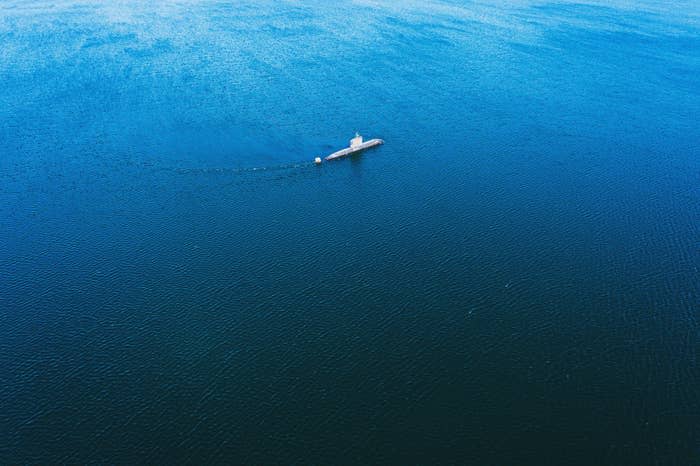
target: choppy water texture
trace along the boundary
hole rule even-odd
[[[700,53],[700,9],[697,2],[610,2],[302,1],[56,2],[6,0],[0,3],[0,454],[1,464],[231,462],[328,464],[346,462],[517,464],[692,464],[700,461],[700,278]],[[355,130],[387,140],[385,147],[319,168],[308,162],[345,145]]]

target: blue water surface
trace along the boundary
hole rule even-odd
[[[700,457],[700,10],[698,2],[518,0],[503,2],[440,0],[239,1],[183,0],[176,2],[3,0],[0,11],[0,464],[250,463],[696,464]],[[382,148],[316,167],[312,159],[344,147],[355,131],[387,140]]]

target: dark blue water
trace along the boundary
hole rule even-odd
[[[102,2],[4,0],[0,6],[0,464],[105,463],[271,463],[698,464],[700,456],[700,5],[696,2],[537,2],[378,1]],[[345,146],[355,130],[388,141],[381,148],[339,162],[313,166],[313,158]]]

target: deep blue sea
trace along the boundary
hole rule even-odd
[[[357,463],[514,465],[612,464],[700,465],[700,1],[564,0],[467,1],[443,0],[272,1],[0,0],[0,464],[324,464]],[[316,167],[312,159],[344,147],[355,132],[387,140],[380,148]]]

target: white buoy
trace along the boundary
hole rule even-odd
[[[316,157],[314,161],[317,165],[322,163],[322,161],[321,157]]]

